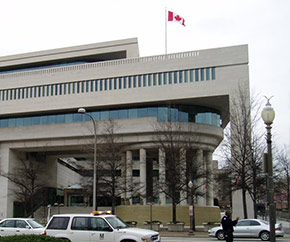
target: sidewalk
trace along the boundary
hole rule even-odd
[[[190,234],[188,230],[186,230],[182,232],[170,232],[166,229],[161,229],[159,232],[162,238],[163,237],[189,237],[204,238],[208,238],[208,232],[202,231],[194,231],[193,234]],[[290,238],[290,234],[285,232],[284,238]]]

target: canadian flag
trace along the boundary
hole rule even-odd
[[[184,26],[185,26],[185,22],[184,18],[183,18],[177,14],[173,12],[169,11],[168,12],[168,21],[174,21],[179,23]]]

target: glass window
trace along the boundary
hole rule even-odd
[[[128,113],[129,118],[137,118],[138,116],[137,109],[130,109],[129,108]]]
[[[163,84],[166,85],[167,85],[167,74],[168,76],[167,72],[164,72],[163,75]]]
[[[109,120],[109,111],[101,111],[100,114],[100,120]]]
[[[116,91],[117,87],[118,81],[117,83],[118,79],[116,78],[114,78],[114,88]]]
[[[122,110],[119,110],[119,118],[122,119],[127,119],[128,117],[128,110],[126,109]]]
[[[150,108],[146,109],[148,110],[148,117],[157,117],[157,112],[158,114],[157,109],[158,108],[152,107],[154,108]]]
[[[172,84],[172,82],[173,76],[172,78],[173,74],[174,73],[170,72],[168,73],[169,77],[169,84]]]
[[[71,229],[74,230],[89,230],[89,218],[87,217],[75,217],[72,222]]]
[[[142,87],[142,76],[140,75],[138,75],[138,87]]]
[[[147,117],[148,117],[148,109],[146,108],[139,108],[138,111],[138,118]]]
[[[187,70],[185,70],[184,73],[184,82],[187,83],[188,82],[188,78],[189,74],[188,76],[189,71]]]
[[[137,76],[133,76],[133,87],[136,88],[137,86]]]
[[[85,86],[85,92],[89,93],[87,92],[89,92],[90,83],[91,82],[87,80]]]
[[[49,96],[50,94],[50,89],[49,91],[50,86],[48,84],[46,87],[46,96]],[[28,95],[28,92],[27,93]]]
[[[147,74],[143,75],[143,87],[146,87],[147,85],[147,75],[145,75]]]
[[[152,86],[152,74],[148,74],[148,86]]]
[[[179,83],[183,83],[183,71],[179,71]]]
[[[212,69],[211,67],[212,80],[215,80],[216,79],[216,75],[215,68],[214,66]]]
[[[132,76],[127,77],[128,79],[128,88],[131,88],[132,86]]]
[[[50,85],[50,88],[51,92],[50,93],[52,97],[54,94],[54,85]]]
[[[16,220],[15,223],[15,227],[18,228],[26,228],[26,226],[29,226],[25,221],[21,220]]]
[[[81,83],[81,93],[84,93],[85,89],[85,82],[83,80]]]
[[[168,121],[168,108],[164,107],[159,107],[158,110],[158,122],[164,122]]]
[[[82,114],[77,113],[73,114],[73,122],[82,122],[83,120],[83,116],[85,115]]]
[[[45,95],[45,86],[42,86],[42,97],[46,96]],[[24,97],[24,93],[23,91],[23,95]]]
[[[194,80],[194,70],[190,70],[190,82],[193,82]]]
[[[210,80],[210,68],[206,68],[206,80]]]
[[[119,89],[122,89],[122,78],[120,78],[122,77],[118,78],[119,85]]]
[[[15,127],[16,125],[16,119],[14,118],[9,118],[8,121],[8,127]]]
[[[100,112],[91,112],[92,117],[96,120],[100,120]]]
[[[199,69],[196,69],[195,72],[195,81],[198,82],[199,80]]]
[[[68,94],[71,94],[72,92],[71,87],[72,89],[72,83],[68,83]]]
[[[204,69],[205,68],[202,68],[200,69],[201,73],[201,81],[204,81],[205,80]]]
[[[68,114],[64,115],[64,123],[69,123],[73,122],[73,114]]]
[[[58,95],[58,85],[56,83],[54,86],[55,91],[55,95]]]
[[[41,97],[41,86],[38,86],[38,97]]]
[[[135,177],[140,177],[140,170],[134,170],[133,168],[132,172],[132,176]]]
[[[103,80],[101,80],[103,79],[99,80],[99,90],[102,91],[103,89]]]
[[[3,128],[8,127],[8,119],[3,119],[1,120],[0,121],[0,126],[3,127]]]
[[[126,89],[127,87],[127,77],[123,77],[123,88]]]
[[[108,90],[108,79],[104,79],[104,90]]]
[[[174,83],[176,84],[178,81],[178,72],[176,70],[174,73]]]
[[[162,85],[162,73],[159,73],[158,76],[158,85]]]
[[[13,228],[15,227],[15,220],[6,220],[2,222],[1,221],[0,227],[7,227],[10,228],[8,227]]]
[[[31,120],[31,125],[40,125],[40,117],[32,117],[30,118]]]
[[[132,197],[132,204],[139,204],[140,202],[140,197],[139,196],[137,197]]]
[[[76,83],[74,82],[70,83],[72,84],[72,93],[75,94],[76,92]]]
[[[92,217],[91,220],[91,229],[95,231],[112,231],[112,229],[107,223],[104,219],[96,217]]]
[[[49,229],[60,230],[66,230],[68,225],[69,219],[69,217],[54,217],[49,224],[47,228]]]
[[[96,83],[97,82],[92,80],[90,81],[90,90],[92,92],[94,91],[94,83]],[[96,85],[96,86],[98,86]],[[96,87],[96,88],[98,88]],[[96,91],[97,91],[97,90]]]
[[[40,119],[40,124],[44,125],[48,124],[48,116],[41,116]]]
[[[119,119],[119,111],[118,110],[114,110],[109,112],[110,118],[111,119]]]
[[[98,89],[100,81],[98,80],[93,81],[95,82],[92,81],[91,87],[95,86],[95,93],[96,91],[97,93]],[[90,91],[94,91],[93,89]]]
[[[157,73],[154,73],[153,76],[153,86],[156,86],[157,84]]]

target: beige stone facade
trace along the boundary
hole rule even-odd
[[[183,130],[190,130],[187,135],[199,138],[191,143],[195,149],[195,159],[201,162],[208,172],[212,173],[212,154],[223,138],[223,129],[228,124],[231,99],[239,86],[249,87],[248,59],[248,47],[244,45],[155,56],[139,57],[137,38],[124,40],[9,56],[0,58],[0,164],[3,171],[8,172],[18,165],[19,159],[29,152],[44,152],[46,156],[45,166],[48,168],[43,177],[49,187],[59,187],[57,173],[53,170],[55,160],[59,157],[70,157],[81,156],[80,147],[88,137],[92,137],[92,123],[77,113],[77,108],[84,107],[98,122],[98,136],[106,120],[114,118],[119,128],[116,133],[123,148],[123,159],[127,164],[127,169],[123,175],[130,179],[133,170],[139,170],[140,176],[133,178],[143,184],[144,201],[141,203],[146,204],[146,186],[148,182],[148,157],[153,157],[154,162],[151,169],[158,170],[160,176],[164,171],[164,155],[154,141],[154,124],[166,121],[171,113],[176,113],[175,122],[179,122]],[[12,192],[13,184],[0,176],[1,193],[0,198],[0,218],[12,216],[15,197]],[[205,196],[197,198],[197,206],[213,206],[213,185],[209,175]],[[167,204],[165,195],[159,193],[159,203],[163,205]],[[122,199],[133,203],[129,192],[122,195]],[[185,198],[183,206],[188,204]],[[185,197],[189,194],[180,194]]]

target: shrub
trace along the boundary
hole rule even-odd
[[[0,242],[65,242],[65,240],[59,238],[49,237],[51,236],[37,235],[15,235],[17,236],[12,236],[0,237]]]

